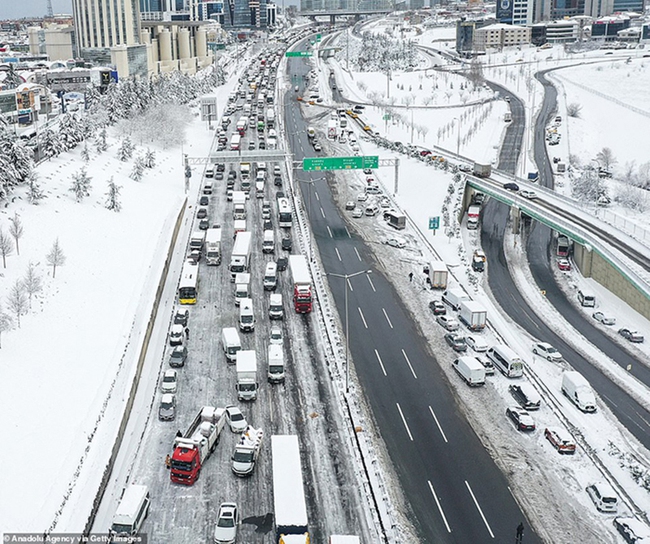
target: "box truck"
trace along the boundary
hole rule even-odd
[[[250,273],[241,272],[243,273],[237,273],[235,277],[235,285],[234,289],[235,303],[236,306],[239,306],[242,300],[245,299],[250,298],[250,280],[251,276]]]
[[[257,390],[258,386],[257,379],[257,367],[256,352],[253,350],[240,350],[237,355],[236,366],[237,381],[236,388],[239,400],[255,401],[257,397]]]
[[[211,228],[206,231],[205,246],[206,244],[206,256],[207,264],[213,266],[220,265],[222,260],[221,247],[221,238],[222,232],[221,228]]]
[[[244,232],[239,232],[236,236],[231,257],[230,267],[231,277],[231,281],[234,281],[237,273],[247,272],[249,268],[250,256],[250,247],[252,234],[249,230]]]
[[[310,272],[306,257],[303,255],[290,255],[289,260],[293,283],[293,300],[296,313],[308,313],[312,311],[312,288]]]
[[[233,219],[236,220],[246,219],[246,195],[244,191],[233,191]]]
[[[477,301],[467,300],[460,301],[459,319],[472,331],[479,331],[485,328],[487,320],[487,311],[485,307]]]
[[[471,299],[463,290],[459,288],[445,290],[441,298],[443,302],[447,304],[454,310],[459,310],[461,301],[466,301]]]
[[[429,276],[430,284],[432,289],[446,289],[447,285],[448,277],[448,270],[446,264],[442,261],[432,261],[429,266]]]
[[[484,178],[489,178],[491,175],[491,164],[489,164],[474,162],[473,167],[473,172],[474,176]]]

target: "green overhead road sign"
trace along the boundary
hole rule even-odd
[[[287,51],[285,54],[286,57],[309,57],[313,56],[313,52],[307,51]]]
[[[378,156],[355,156],[351,157],[335,157],[313,158],[303,158],[303,171],[309,171],[335,170],[348,169],[363,169],[368,168],[373,169],[378,168]]]
[[[316,41],[319,42],[321,41],[321,34],[317,34],[316,37]]]

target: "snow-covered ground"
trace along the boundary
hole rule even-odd
[[[57,530],[78,531],[86,520],[89,504],[79,488],[95,489],[112,440],[155,289],[173,225],[185,199],[182,154],[206,156],[213,133],[195,117],[187,129],[186,147],[156,151],[156,164],[139,183],[128,178],[132,165],[116,160],[117,141],[111,135],[107,152],[92,156],[89,172],[93,179],[91,195],[78,204],[68,189],[73,175],[83,166],[80,149],[39,165],[38,172],[48,198],[35,207],[27,203],[22,190],[0,213],[0,226],[7,232],[9,217],[18,212],[25,227],[19,254],[10,255],[0,280],[3,294],[24,274],[30,260],[43,280],[43,288],[18,326],[2,335],[2,380],[3,416],[0,428],[6,444],[21,444],[21,471],[4,471],[0,479],[0,532],[45,530],[61,519]],[[424,71],[392,74],[389,84],[394,104],[378,105],[387,83],[385,73],[363,74],[344,71],[345,63],[329,63],[346,98],[368,104],[364,116],[373,129],[391,139],[426,147],[439,146],[477,160],[495,161],[504,128],[505,104],[482,91],[462,97],[460,75]],[[476,396],[459,385],[458,393],[479,429],[489,427],[495,434],[483,435],[506,470],[513,474],[513,486],[552,535],[573,534],[572,541],[615,541],[610,517],[598,515],[582,490],[598,473],[582,450],[574,458],[559,458],[540,433],[520,440],[506,424],[484,412],[484,402],[508,402],[507,382],[498,375]],[[633,56],[630,64],[608,62],[558,71],[561,103],[581,102],[581,118],[569,120],[564,159],[575,153],[588,163],[603,146],[611,147],[620,162],[646,162],[643,132],[647,117],[631,108],[648,111],[646,60]],[[409,243],[406,249],[376,249],[407,301],[415,288],[425,286],[418,273],[434,252],[446,261],[460,284],[482,283],[468,267],[467,255],[478,241],[472,236],[450,238],[428,230],[429,216],[440,216],[452,175],[401,155],[399,190],[394,200],[414,221],[403,236]],[[564,402],[565,412],[580,426],[586,438],[638,504],[648,510],[648,496],[608,443],[612,442],[647,462],[648,457],[602,408],[597,416],[583,416]],[[539,52],[532,48],[489,55],[485,75],[510,87],[532,106],[541,102],[540,86],[526,83],[533,71],[584,60],[582,55],[568,58],[560,48]],[[603,289],[571,272],[569,284],[590,286],[603,306],[621,321],[634,321],[640,329],[650,330],[649,323]],[[491,307],[490,318],[503,336],[526,352],[531,338],[506,334],[494,306],[480,288],[472,294]],[[364,218],[358,221],[360,231],[379,240],[391,234],[381,219]],[[121,186],[122,212],[116,213],[103,208],[109,178]],[[57,237],[68,260],[53,275],[45,257]],[[558,390],[558,368],[535,360],[534,366],[555,395]],[[364,185],[360,175],[347,172],[348,191],[341,194],[341,201],[354,200]],[[594,358],[646,399],[646,389],[632,383],[601,355]],[[389,158],[393,155],[358,136],[363,154]],[[448,29],[431,29],[418,36],[420,42],[452,37]],[[568,327],[539,301],[538,308],[559,331]],[[379,170],[377,176],[390,194],[393,186],[392,169]],[[440,332],[435,325],[420,324],[433,341],[440,342]],[[412,303],[421,316],[428,317],[428,297]],[[237,82],[234,76],[219,92],[220,105]],[[530,281],[517,251],[511,250],[512,263],[522,263],[521,283]],[[549,409],[539,413],[539,427],[555,420]],[[9,455],[16,456],[15,448],[4,448],[4,465],[10,467]],[[551,485],[536,490],[523,468],[533,473],[533,482]],[[417,273],[414,285],[404,281],[409,271]],[[625,92],[620,91],[621,78],[626,79]]]

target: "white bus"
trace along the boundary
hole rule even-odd
[[[180,304],[195,304],[197,301],[198,277],[198,265],[188,261],[183,266],[179,287],[178,294]]]
[[[241,146],[241,136],[238,134],[233,134],[230,141],[230,149],[234,151],[239,151]]]
[[[292,224],[292,210],[289,199],[284,197],[282,197],[277,199],[278,213],[278,223],[281,228],[291,228]]]
[[[488,358],[491,359],[495,367],[499,370],[507,377],[512,378],[521,377],[523,374],[523,362],[519,356],[510,348],[504,345],[495,345],[486,352]]]

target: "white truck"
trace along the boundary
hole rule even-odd
[[[267,359],[268,367],[267,378],[269,383],[285,383],[285,376],[284,353],[282,345],[276,344],[269,344],[267,354]]]
[[[256,429],[249,425],[242,435],[239,442],[236,446],[232,459],[232,470],[234,474],[240,477],[250,476],[253,472],[261,447],[263,439],[263,433],[262,429]]]
[[[115,513],[109,533],[110,540],[117,537],[122,541],[126,541],[137,534],[148,513],[150,502],[150,496],[147,486],[131,484],[125,490]]]
[[[316,136],[316,132],[314,128],[310,126],[307,129],[307,135],[310,140],[314,138]]]
[[[246,219],[246,195],[244,191],[233,191],[233,219],[236,220]]]
[[[471,230],[477,230],[479,225],[480,212],[481,208],[477,205],[471,205],[468,209],[467,216],[468,214],[467,224],[467,228]]]
[[[228,363],[235,363],[237,359],[237,354],[241,349],[241,342],[236,328],[232,327],[226,327],[222,329],[222,345]]]
[[[338,129],[338,125],[336,120],[334,119],[329,119],[328,123],[327,138],[330,140],[336,140]]]
[[[464,381],[471,386],[477,386],[484,385],[486,373],[485,368],[475,357],[467,356],[463,356],[453,361],[452,366]]]
[[[263,239],[262,248],[263,253],[273,253],[275,249],[275,238],[274,231],[271,229],[264,231],[263,235]]]
[[[588,381],[579,373],[575,371],[568,371],[563,373],[562,380],[562,392],[583,412],[591,413],[596,411],[596,400],[592,389]]]
[[[292,276],[293,284],[293,300],[296,313],[308,313],[312,311],[312,290],[311,277],[307,261],[305,255],[290,255],[289,260],[289,264]]]
[[[251,167],[250,163],[246,162],[240,163],[240,168],[241,188],[245,193],[249,193],[251,185]]]
[[[268,128],[273,128],[275,124],[275,110],[272,108],[267,108],[266,113],[266,123]]]
[[[202,251],[204,244],[206,235],[205,231],[199,230],[200,231],[195,231],[191,234],[189,247],[191,252],[196,250]]]
[[[246,272],[249,270],[250,255],[252,234],[249,230],[244,232],[239,232],[236,236],[231,257],[230,267],[231,277],[231,281],[234,281],[237,273]]]
[[[170,477],[172,482],[187,485],[193,485],[198,478],[202,467],[207,459],[212,453],[218,444],[220,435],[226,420],[223,409],[209,406],[205,406],[199,412],[186,432],[181,436],[175,438],[174,449],[171,459]]]
[[[485,328],[487,320],[487,310],[482,304],[476,301],[468,300],[464,300],[460,302],[459,319],[462,322],[472,331],[479,331]]]
[[[256,352],[253,350],[240,350],[237,355],[236,366],[237,382],[236,386],[239,400],[256,400],[258,384],[257,381],[257,365]]]
[[[430,284],[432,289],[446,289],[447,285],[448,277],[448,270],[445,262],[441,261],[432,261],[429,266],[429,274]]]
[[[234,289],[235,303],[236,306],[240,306],[240,304],[243,299],[250,298],[250,283],[251,273],[237,273],[235,277],[235,285]]]
[[[222,260],[221,243],[222,232],[221,228],[211,228],[207,230],[205,239],[206,249],[206,256],[207,264],[213,266],[220,265]]]
[[[459,310],[461,301],[466,301],[471,299],[463,290],[459,288],[445,290],[441,296],[442,302],[447,304],[454,310]]]

